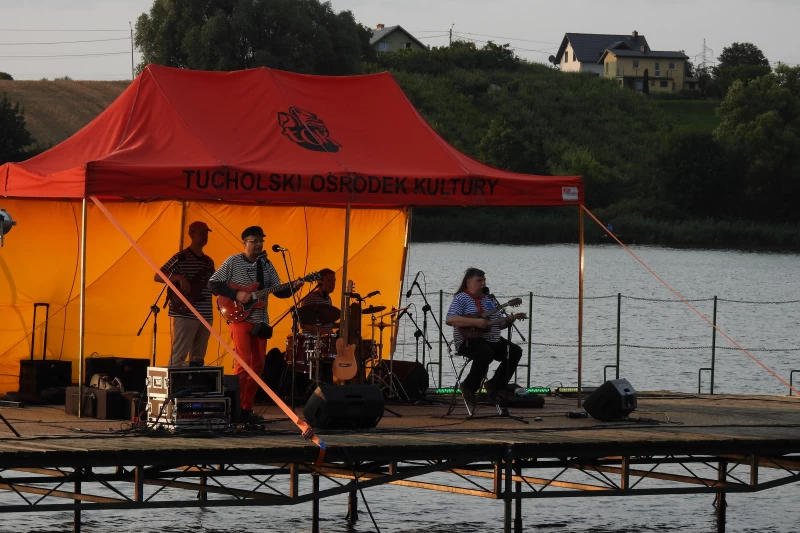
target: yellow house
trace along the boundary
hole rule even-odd
[[[388,52],[406,49],[428,49],[428,47],[422,43],[401,27],[398,25],[387,27],[382,24],[378,24],[370,40],[370,44],[377,52]]]
[[[598,61],[603,68],[602,75],[608,79],[616,80],[620,87],[642,92],[657,93],[673,93],[684,89],[694,88],[695,79],[685,77],[685,61],[689,58],[681,51],[654,51],[645,46],[634,47],[624,41],[613,44],[606,49]]]

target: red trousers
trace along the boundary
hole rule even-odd
[[[251,336],[250,333],[255,325],[245,321],[236,323],[230,323],[230,329],[236,351],[239,357],[260,377],[264,368],[267,340],[262,338]],[[240,409],[253,409],[254,399],[258,389],[258,384],[237,360],[234,366],[234,373],[239,377]]]

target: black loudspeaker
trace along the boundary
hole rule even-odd
[[[610,421],[624,417],[631,413],[637,406],[637,401],[636,392],[626,379],[608,380],[601,386],[596,389],[583,403],[583,407],[587,413],[596,419],[604,421]]]
[[[239,380],[238,375],[223,375],[224,391],[224,395],[230,399],[230,414],[231,420],[235,421],[239,420],[241,406],[240,408]]]
[[[84,384],[89,385],[91,378],[94,374],[107,374],[112,381],[115,377],[119,379],[126,391],[144,392],[148,366],[150,366],[150,360],[146,358],[97,357],[90,357],[85,360],[85,367]]]
[[[392,369],[402,386],[401,395],[404,390],[410,400],[422,400],[426,398],[426,393],[429,386],[429,379],[428,374],[422,364],[412,361],[394,361]]]
[[[307,421],[312,427],[324,429],[338,429],[371,428],[375,427],[382,417],[384,412],[384,401],[380,388],[374,385],[322,385],[317,388],[311,396],[304,407],[304,415]]]
[[[120,390],[115,390],[99,389],[95,387],[84,387],[82,390],[83,395],[82,400],[82,416],[107,420],[112,419],[127,419],[127,414],[125,411],[125,401]],[[78,407],[78,387],[68,387],[66,390],[65,413],[70,414],[77,415]]]
[[[47,360],[20,360],[19,388],[19,392],[23,394],[31,394],[39,397],[42,390],[59,387],[67,387],[71,385],[72,381],[72,363],[69,361]]]

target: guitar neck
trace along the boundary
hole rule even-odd
[[[260,299],[262,296],[277,292],[290,287],[292,282],[288,282],[279,285],[267,288],[254,292],[255,297]]]

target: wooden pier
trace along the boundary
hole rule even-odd
[[[263,417],[276,419],[257,431],[230,430],[180,434],[132,431],[126,422],[76,418],[63,413],[63,407],[4,408],[0,411],[22,437],[0,424],[0,488],[15,494],[0,506],[0,513],[74,511],[74,531],[81,531],[81,513],[101,509],[295,505],[310,504],[310,530],[319,531],[319,499],[346,494],[349,521],[358,520],[358,492],[386,484],[500,500],[504,506],[504,531],[522,531],[521,499],[707,493],[716,499],[718,531],[725,532],[725,494],[761,491],[800,481],[800,398],[784,396],[696,395],[666,393],[638,393],[638,408],[625,420],[604,423],[590,418],[567,418],[564,413],[578,409],[575,397],[547,397],[544,409],[511,409],[527,423],[507,418],[467,419],[463,406],[446,418],[447,404],[390,405],[399,416],[387,413],[374,430],[317,432],[328,447],[322,466],[314,466],[320,449],[302,438],[294,425],[283,419],[275,406],[261,408]],[[494,408],[484,405],[477,415],[492,414]],[[165,486],[173,489],[168,498],[158,496]],[[299,483],[301,476],[310,476],[311,483]],[[322,477],[331,481],[320,489]],[[425,477],[438,472],[435,482]]]

